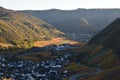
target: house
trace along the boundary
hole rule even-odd
[[[52,75],[57,75],[57,71],[55,70],[50,70],[48,73]]]

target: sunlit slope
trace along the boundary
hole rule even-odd
[[[16,43],[20,41],[29,41],[42,40],[51,39],[60,35],[63,35],[63,33],[59,31],[51,25],[47,23],[32,16],[27,14],[21,13],[16,12],[11,10],[5,9],[1,7],[0,8],[0,42],[5,43]]]

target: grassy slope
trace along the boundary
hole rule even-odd
[[[59,35],[60,34],[64,34],[53,27],[53,26],[47,23],[45,23],[45,22],[34,17],[27,14],[20,13],[10,10],[5,9],[1,7],[0,8],[0,42],[5,43],[13,43],[17,44],[25,41],[31,41],[31,42],[36,40],[49,39],[53,38]]]
[[[119,54],[120,46],[119,48],[120,44],[119,38],[120,36],[120,19],[118,18],[109,25],[99,33],[89,42],[89,44],[91,48],[91,49],[88,55],[88,63],[89,65],[93,65],[98,66],[104,69],[108,69],[113,68],[117,66],[120,66],[120,59]]]
[[[101,68],[105,70],[105,69],[109,69],[113,68],[117,66],[120,66],[120,60],[111,49],[107,49],[105,48],[97,49],[101,47],[96,47],[95,51],[93,48],[92,52],[88,55],[88,65],[92,65],[91,66],[93,65]]]
[[[80,43],[76,41],[67,40],[63,38],[59,37],[60,38],[56,38],[49,40],[44,41],[46,40],[43,41],[38,41],[34,42],[34,46],[37,47],[42,47],[50,45],[54,45],[65,44],[70,44],[74,45]]]
[[[89,53],[86,58],[87,59],[86,61],[88,65],[100,67],[100,68],[104,71],[95,75],[91,75],[80,80],[120,80],[120,59],[119,55],[120,47],[119,48],[120,44],[119,38],[120,36],[120,20],[119,18],[117,19],[107,27],[94,37],[89,43],[90,48]]]
[[[119,77],[120,73],[120,67],[117,67],[117,68],[106,70],[95,75],[93,75],[87,76],[79,80],[120,80],[120,75]]]
[[[71,63],[71,64],[65,67],[64,69],[70,70],[75,73],[85,74],[86,73],[95,72],[96,70],[86,66],[80,65],[76,63]]]

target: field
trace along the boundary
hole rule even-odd
[[[51,54],[51,52],[34,52],[28,55],[22,56],[21,59],[26,60],[32,60],[37,61],[44,60],[48,58],[50,58]]]
[[[65,44],[69,44],[74,45],[80,43],[76,41],[67,40],[63,38],[53,38],[55,39],[44,41],[38,41],[34,42],[34,46],[37,47],[42,47],[50,45],[54,45]]]

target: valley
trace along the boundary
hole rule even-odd
[[[26,52],[23,52],[18,54],[14,56],[1,56],[0,59],[1,70],[0,73],[1,79],[12,79],[27,80],[41,80],[39,79],[46,80],[62,80],[66,79],[75,80],[79,77],[81,77],[86,76],[91,74],[95,74],[99,72],[100,72],[100,70],[96,68],[89,67],[82,64],[79,64],[75,62],[71,61],[71,57],[76,54],[77,54],[77,52],[73,50],[77,48],[78,47],[73,45],[67,44],[62,44],[60,45],[56,45],[45,47],[39,48],[35,48]],[[46,52],[45,51],[50,53],[49,55],[44,53]],[[77,74],[80,73],[79,75]],[[80,71],[77,71],[78,70]]]
[[[107,9],[103,10],[93,9],[79,9],[71,11],[58,10],[54,10],[36,11],[32,10],[24,11],[17,11],[6,9],[0,6],[0,79],[3,80],[120,80],[120,43],[120,18],[118,18],[120,11],[117,9]]]

